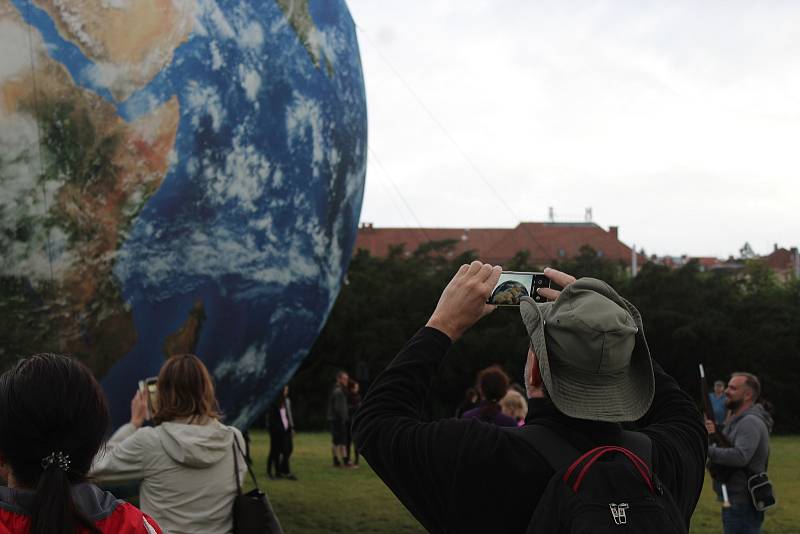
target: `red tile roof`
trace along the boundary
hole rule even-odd
[[[794,266],[794,256],[797,252],[796,249],[790,250],[783,248],[776,248],[772,253],[764,257],[764,260],[771,269],[776,270],[792,270]]]
[[[362,225],[357,236],[356,249],[366,249],[374,256],[386,256],[391,245],[404,244],[406,252],[412,252],[425,242],[452,239],[457,241],[453,251],[455,255],[471,250],[475,251],[480,259],[492,263],[503,263],[522,250],[529,250],[531,263],[546,263],[555,260],[573,258],[577,256],[581,247],[585,245],[590,246],[607,258],[628,263],[631,259],[631,248],[617,239],[617,228],[613,227],[608,231],[593,223],[554,223],[530,222],[520,224],[514,228],[453,229],[441,228],[375,228],[370,225]],[[645,264],[646,257],[638,254],[639,265]]]
[[[725,261],[715,257],[692,257],[690,261],[695,261],[704,269],[708,270],[718,266],[725,262]]]

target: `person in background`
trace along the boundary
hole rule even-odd
[[[348,380],[348,414],[347,435],[347,447],[345,459],[345,465],[349,464],[354,468],[359,466],[359,455],[357,446],[353,444],[351,428],[351,423],[355,413],[361,404],[360,383],[354,380]],[[350,464],[351,454],[351,447],[354,454],[354,459]]]
[[[714,421],[716,425],[724,425],[727,413],[726,400],[724,393],[725,387],[725,382],[718,380],[714,384],[714,391],[709,393],[709,398],[714,414]]]
[[[103,442],[110,420],[105,396],[89,369],[75,359],[53,354],[38,354],[22,360],[0,377],[0,478],[7,479],[8,487],[0,487],[0,533],[56,534],[99,533],[144,534],[162,533],[157,522],[132,505],[116,498],[87,481],[89,468]]]
[[[528,412],[528,403],[524,396],[515,389],[509,388],[506,394],[500,401],[501,410],[506,415],[515,419],[517,423],[517,426],[523,426]]]
[[[327,419],[330,424],[332,439],[333,467],[337,467],[350,466],[345,462],[347,443],[348,427],[349,423],[348,418],[347,387],[349,376],[347,372],[343,371],[339,371],[336,376],[336,381],[329,397],[327,412]]]
[[[482,401],[477,407],[467,411],[462,415],[462,419],[476,419],[504,427],[517,427],[517,421],[502,412],[499,402],[506,394],[510,383],[508,375],[496,364],[483,370],[478,375],[477,382]]]
[[[480,401],[480,397],[477,388],[471,387],[465,390],[464,398],[456,409],[454,416],[456,418],[460,418],[466,412],[476,407]]]
[[[719,447],[713,444],[708,449],[708,460],[716,464],[736,468],[733,474],[725,480],[730,506],[722,508],[723,533],[728,534],[760,534],[765,512],[756,510],[750,495],[747,482],[749,476],[767,471],[769,456],[769,437],[773,424],[772,416],[759,401],[762,386],[754,374],[743,372],[734,372],[731,377],[725,390],[726,408],[731,411],[730,419],[722,430],[723,435],[730,441],[732,447]],[[714,423],[706,419],[706,427],[709,433],[717,432]],[[722,493],[720,482],[714,481],[714,488],[721,501]]]
[[[153,417],[154,426],[143,427],[147,411],[145,395],[139,390],[131,402],[131,420],[116,431],[109,441],[106,449],[96,457],[91,476],[107,483],[141,479],[140,502],[142,510],[153,516],[166,531],[172,534],[185,534],[202,532],[229,533],[233,531],[232,505],[237,492],[236,476],[242,481],[248,467],[244,459],[244,441],[239,429],[222,424],[213,383],[206,366],[194,355],[172,355],[162,366],[157,380],[158,395]]]
[[[295,432],[291,404],[289,397],[289,386],[285,385],[275,402],[271,406],[268,413],[268,420],[267,424],[270,436],[270,448],[267,463],[267,474],[270,479],[283,478],[294,481],[298,478],[290,471],[289,460],[293,450],[293,439]]]

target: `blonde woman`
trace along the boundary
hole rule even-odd
[[[164,531],[175,534],[204,532],[229,533],[233,530],[232,504],[237,491],[234,475],[234,451],[239,454],[237,475],[241,483],[246,472],[246,464],[243,457],[244,441],[239,429],[221,424],[213,382],[205,365],[195,355],[177,355],[169,358],[161,368],[157,381],[158,395],[153,418],[154,426],[143,427],[147,411],[146,398],[140,391],[131,402],[131,420],[117,431],[108,442],[107,450],[96,458],[91,475],[105,482],[140,480],[140,508],[159,522]]]
[[[517,423],[517,426],[523,426],[528,412],[528,403],[521,393],[512,388],[511,387],[500,401],[501,410],[504,414],[515,419]]]

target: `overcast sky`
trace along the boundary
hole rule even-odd
[[[370,155],[361,221],[381,226],[512,227],[520,221],[545,221],[552,205],[556,221],[581,221],[588,206],[600,226],[619,225],[621,241],[660,255],[736,255],[746,240],[761,255],[771,252],[774,242],[787,248],[800,243],[800,1],[661,1],[403,0],[347,0],[358,29],[368,99]]]

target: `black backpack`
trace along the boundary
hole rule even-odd
[[[527,530],[527,534],[601,534],[606,533],[687,534],[687,528],[668,489],[663,486],[652,469],[651,458],[652,443],[643,433],[623,431],[620,444],[596,447],[583,454],[567,441],[549,428],[539,425],[530,425],[520,429],[523,436],[545,459],[555,471],[534,511]]]

